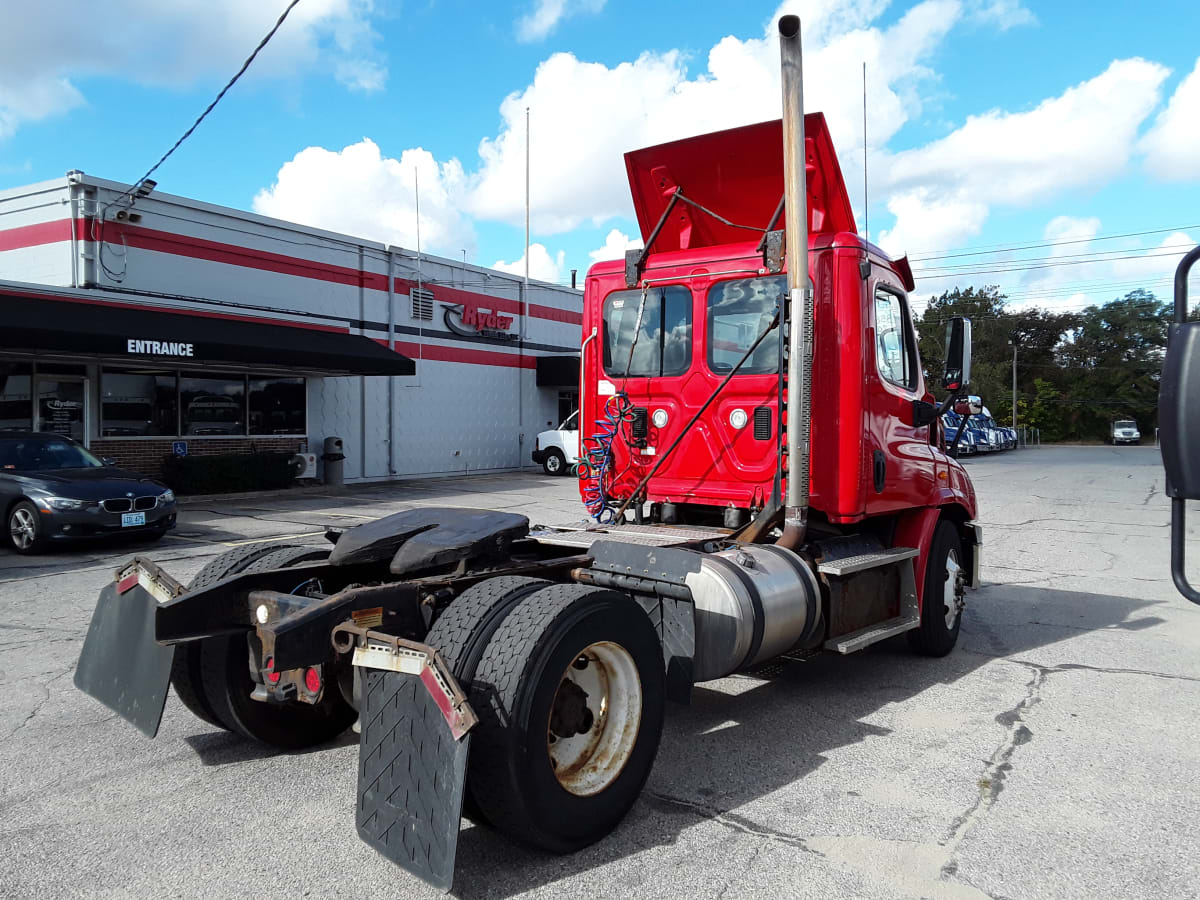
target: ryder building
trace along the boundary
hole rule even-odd
[[[126,186],[71,172],[65,178],[0,192],[0,430],[38,429],[69,434],[122,465],[154,473],[171,452],[204,454],[254,448],[320,452],[326,436],[343,438],[347,481],[500,470],[529,465],[534,436],[575,408],[582,299],[579,291],[440,258],[161,193],[128,194]]]

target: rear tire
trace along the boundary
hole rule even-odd
[[[358,716],[333,679],[328,679],[320,701],[314,705],[297,701],[284,703],[263,702],[250,698],[255,686],[250,671],[250,632],[245,635],[219,636],[200,641],[200,672],[204,693],[216,717],[227,729],[250,739],[284,750],[302,749],[328,742],[346,730]],[[291,547],[264,554],[242,569],[242,573],[288,568],[302,563],[326,559],[330,552],[322,548]]]
[[[500,625],[479,662],[470,693],[471,704],[479,718],[469,763],[468,785],[483,812],[495,826],[518,840],[555,852],[571,852],[603,838],[613,830],[633,805],[652,767],[661,734],[665,701],[665,677],[659,640],[647,616],[631,598],[619,592],[575,583],[549,586],[524,599]]]
[[[493,635],[517,604],[532,593],[548,586],[550,582],[532,577],[504,576],[483,581],[469,588],[456,598],[434,623],[424,642],[437,649],[464,691],[469,693],[479,661]],[[468,783],[464,799],[464,814],[473,821],[488,822],[472,795]]]
[[[936,526],[927,563],[919,628],[907,632],[910,647],[921,655],[940,657],[947,655],[955,646],[961,626],[962,597],[965,584],[965,572],[961,569],[964,558],[958,529],[952,522],[942,519]]]
[[[231,728],[218,718],[205,694],[201,678],[201,646],[205,641],[192,641],[176,646],[170,678],[171,684],[182,703],[196,716],[209,724],[228,730]],[[241,572],[260,558],[283,549],[298,549],[298,544],[254,544],[235,548],[219,554],[203,566],[188,585],[188,591],[198,591]]]

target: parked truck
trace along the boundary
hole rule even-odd
[[[574,527],[542,528],[511,512],[442,508],[412,509],[332,535],[332,547],[249,544],[212,559],[186,587],[146,558],[129,561],[102,590],[76,672],[75,683],[151,736],[157,732],[170,685],[187,708],[208,724],[284,750],[323,744],[354,725],[360,730],[356,816],[358,834],[387,858],[442,889],[451,884],[462,813],[535,847],[567,853],[601,839],[616,827],[638,796],[656,757],[667,700],[687,703],[692,687],[782,657],[799,661],[820,653],[849,654],[903,633],[917,654],[944,656],[957,643],[967,586],[978,586],[982,544],[974,490],[963,467],[946,453],[941,418],[970,383],[970,322],[951,320],[937,399],[923,374],[908,302],[915,285],[907,258],[894,259],[859,236],[824,116],[803,114],[799,19],[780,18],[784,119],[631,151],[625,160],[645,248],[593,266],[586,278],[582,351],[580,492],[590,518]]]

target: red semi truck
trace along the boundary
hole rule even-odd
[[[386,857],[437,886],[450,887],[462,814],[530,844],[566,853],[605,837],[634,803],[655,760],[667,699],[686,702],[693,684],[741,671],[774,657],[852,652],[903,632],[919,654],[943,655],[957,640],[966,586],[978,585],[981,544],[974,491],[962,466],[946,454],[939,414],[968,387],[970,323],[950,322],[939,404],[922,368],[909,308],[912,271],[859,237],[824,118],[802,115],[799,20],[780,20],[785,118],[630,153],[626,162],[646,249],[592,268],[586,281],[581,396],[585,456],[579,482],[591,519],[573,528],[543,528],[513,513],[456,509],[413,509],[336,534],[332,548],[249,545],[215,558],[185,588],[148,560],[134,559],[102,590],[77,670],[75,683],[152,736],[157,732],[169,684],[192,712],[212,725],[283,749],[321,744],[354,725],[360,732],[356,823],[359,835]]]

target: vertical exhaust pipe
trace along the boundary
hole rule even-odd
[[[801,24],[798,16],[786,15],[779,19],[783,112],[782,120],[785,193],[785,231],[790,316],[789,320],[787,372],[788,407],[786,425],[788,459],[783,532],[778,545],[798,551],[806,535],[810,491],[810,446],[813,349],[813,296],[809,277],[807,189],[804,120]]]

